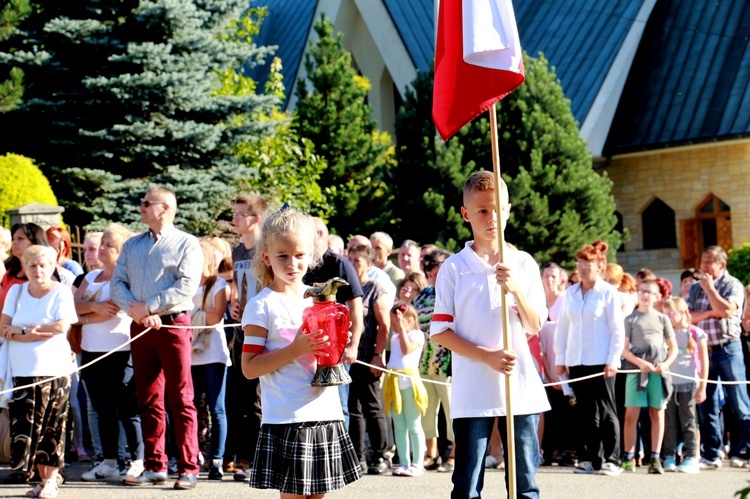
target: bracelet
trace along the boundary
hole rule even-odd
[[[24,327],[22,328],[21,329],[21,335],[26,335],[27,331],[25,330],[28,328]]]

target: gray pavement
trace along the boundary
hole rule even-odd
[[[584,499],[588,498],[607,499],[648,499],[732,498],[737,490],[749,485],[750,473],[747,469],[730,469],[727,461],[722,469],[693,475],[670,473],[660,476],[647,474],[645,468],[640,468],[637,473],[623,474],[617,477],[575,475],[571,468],[546,467],[541,469],[537,477],[543,497],[559,499]],[[67,468],[70,479],[60,490],[59,498],[114,499],[181,497],[218,498],[279,498],[278,492],[251,489],[245,484],[234,482],[229,476],[222,482],[208,481],[202,473],[197,488],[192,491],[174,491],[171,483],[164,487],[135,488],[103,483],[84,483],[79,480],[80,474],[89,467],[77,463]],[[354,498],[359,499],[427,499],[448,498],[451,490],[450,475],[429,472],[420,478],[408,478],[385,476],[367,476],[344,489],[328,495],[332,499]],[[483,498],[504,498],[504,471],[487,470]],[[0,485],[0,497],[21,497],[30,487]],[[7,466],[0,469],[0,477],[7,475]]]

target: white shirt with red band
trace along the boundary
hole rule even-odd
[[[471,247],[473,241],[469,241],[461,252],[448,258],[442,265],[437,277],[435,306],[430,329],[431,335],[438,335],[449,329],[474,344],[497,349],[503,348],[500,288],[494,274],[494,267],[481,260]],[[453,353],[451,404],[451,414],[453,418],[506,416],[505,375],[494,370],[484,363]],[[540,413],[551,409],[529,349],[513,296],[507,293],[512,348],[519,356],[515,372],[511,376],[514,415],[519,415]],[[543,323],[547,316],[546,301],[538,266],[529,254],[509,248],[505,252],[505,263],[512,268],[516,284]]]
[[[301,356],[277,370],[260,377],[261,390],[262,424],[283,424],[300,422],[344,420],[337,387],[314,387],[310,385],[317,366],[314,355],[310,354]],[[304,310],[312,305],[312,299],[285,296],[266,288],[249,300],[244,310],[242,321],[243,330],[247,325],[255,325],[267,330],[266,338],[246,336],[243,345],[243,352],[256,353],[266,353],[275,351],[289,345],[293,340],[302,324],[302,315]]]

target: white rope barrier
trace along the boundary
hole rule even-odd
[[[48,378],[38,382],[0,391],[0,395],[13,392],[17,390],[29,388],[67,376],[69,376],[79,372],[102,360],[129,345],[133,342],[152,330],[152,328],[146,328],[146,329],[126,342],[88,363],[78,367],[67,374]],[[419,376],[411,376],[358,360],[354,362],[387,374],[391,374],[413,378],[419,377],[424,383],[431,383],[437,385],[450,386],[452,383],[422,378]],[[219,324],[200,326],[164,325],[164,327],[170,329],[213,329],[217,327],[241,327],[240,323],[228,324]],[[543,387],[549,387],[567,384],[571,384],[605,375],[601,372],[577,378],[554,382],[544,383]],[[702,380],[707,383],[721,385],[749,385],[750,381]],[[701,381],[699,378],[687,376],[671,372],[669,372],[670,376],[698,382]],[[641,370],[618,370],[617,373],[630,374],[639,374]]]

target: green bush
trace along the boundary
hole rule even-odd
[[[16,154],[9,153],[0,157],[0,219],[3,225],[9,228],[9,218],[6,214],[6,210],[34,202],[57,206],[58,202],[48,180],[34,163],[32,159]]]
[[[746,242],[736,249],[729,249],[728,252],[727,271],[733,276],[741,280],[744,285],[750,284],[750,243]]]

